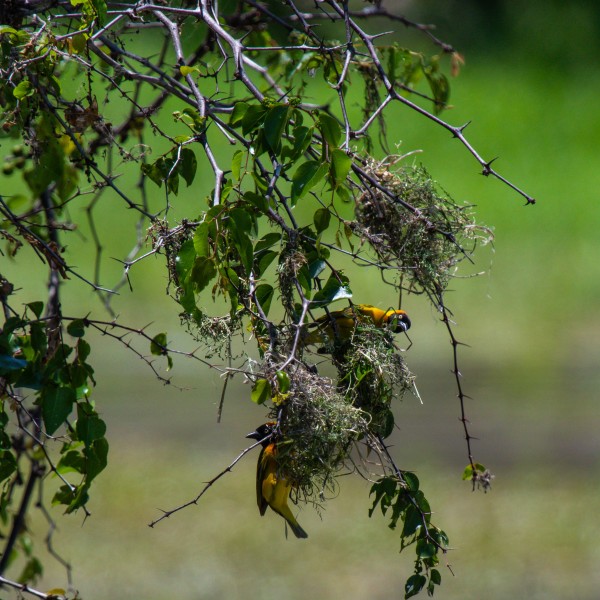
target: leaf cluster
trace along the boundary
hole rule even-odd
[[[400,522],[401,549],[411,545],[415,546],[416,557],[414,574],[408,578],[405,587],[405,598],[409,598],[426,589],[429,596],[433,596],[436,586],[441,585],[441,572],[436,568],[439,563],[440,555],[447,553],[449,541],[446,533],[431,523],[431,510],[428,502],[420,488],[419,478],[412,472],[404,471],[396,475],[382,478],[373,484],[370,494],[374,495],[373,504],[369,512],[371,518],[378,505],[383,515],[390,518],[389,527],[395,530]]]
[[[251,383],[250,398],[278,428],[280,471],[293,482],[297,499],[320,505],[336,488],[337,475],[354,471],[372,480],[371,452],[381,463],[373,490],[384,513],[390,508],[394,527],[402,520],[401,546],[415,545],[418,561],[406,588],[407,597],[439,584],[436,553],[448,545],[444,534],[429,522],[429,506],[412,474],[401,472],[385,445],[401,410],[397,400],[416,387],[404,354],[387,325],[352,316],[343,336],[333,324],[342,302],[351,312],[365,300],[353,296],[358,267],[380,274],[379,308],[404,307],[412,294],[424,294],[441,314],[457,353],[443,294],[463,259],[471,260],[476,245],[491,240],[490,230],[476,223],[472,210],[443,194],[423,166],[389,155],[386,131],[387,105],[397,103],[452,133],[474,157],[487,177],[492,174],[533,204],[533,199],[496,173],[465,138],[463,130],[440,119],[451,95],[446,58],[454,75],[462,58],[425,27],[388,12],[378,3],[357,12],[334,0],[323,0],[313,13],[304,13],[294,0],[276,6],[247,1],[143,3],[127,4],[102,0],[59,0],[30,11],[18,10],[0,30],[0,141],[8,146],[1,171],[12,184],[21,179],[20,192],[0,197],[0,234],[6,254],[20,261],[25,246],[38,256],[49,271],[48,303],[29,302],[24,315],[12,305],[13,283],[1,279],[0,298],[6,321],[0,334],[1,411],[0,416],[0,509],[9,552],[24,529],[15,494],[29,469],[36,484],[47,469],[61,482],[52,500],[70,512],[86,508],[91,483],[107,465],[106,427],[89,395],[95,376],[89,362],[88,317],[64,318],[60,299],[77,281],[91,287],[114,320],[100,331],[141,358],[163,382],[153,357],[164,357],[169,371],[177,353],[199,360],[195,352],[177,352],[169,342],[174,336],[160,328],[158,334],[117,323],[112,294],[128,283],[140,260],[161,255],[183,326],[222,364],[202,362],[224,374],[223,404],[228,380],[240,374]],[[111,288],[104,284],[105,247],[111,248],[115,232],[99,227],[103,199],[110,199],[112,223],[128,212],[137,218],[121,279]],[[434,46],[433,53],[419,53],[367,32],[370,17],[379,15],[422,32]],[[95,255],[94,267],[80,266],[68,243],[80,216],[85,214]],[[491,476],[474,461],[468,445],[471,482],[489,483]],[[134,347],[130,334],[149,344],[150,359]],[[325,323],[333,323],[328,339],[310,335]],[[26,583],[37,575],[36,563],[31,562]],[[56,457],[50,450],[52,440],[60,444]],[[138,180],[133,192],[125,182]]]
[[[43,302],[28,303],[24,315],[8,317],[0,334],[0,375],[1,387],[0,438],[0,512],[3,530],[10,527],[10,512],[26,507],[36,484],[41,487],[45,471],[49,468],[58,484],[51,503],[63,506],[66,514],[85,508],[89,498],[88,492],[93,481],[107,466],[108,448],[105,423],[98,414],[91,399],[91,389],[95,384],[93,367],[88,362],[91,349],[85,338],[85,323],[81,320],[72,320],[66,330],[72,342],[68,342],[58,333],[52,320],[43,317]],[[24,546],[30,534],[22,521],[25,515],[18,512],[20,527],[12,526],[10,537],[14,538],[13,552],[3,559],[2,567],[18,558],[17,548]],[[41,573],[41,567],[33,569],[35,555],[28,551],[29,558],[22,578],[23,582],[34,581]],[[51,460],[48,448],[53,441],[61,441],[61,447],[57,462]],[[8,435],[10,425],[9,414],[15,415],[19,427],[14,434]],[[30,481],[20,499],[18,492],[20,483],[25,480]]]

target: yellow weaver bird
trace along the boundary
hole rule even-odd
[[[293,486],[289,480],[282,476],[278,467],[277,456],[277,443],[269,439],[264,440],[273,430],[273,422],[259,426],[256,430],[245,437],[258,440],[263,440],[262,447],[258,460],[256,481],[257,501],[261,516],[264,515],[268,505],[275,512],[285,519],[296,538],[307,538],[308,535],[299,524],[292,513],[288,505],[288,500]]]
[[[394,333],[405,332],[410,328],[411,322],[405,311],[398,309],[383,310],[371,305],[363,304],[358,304],[339,311],[334,311],[321,317],[314,322],[307,325],[307,329],[314,329],[306,334],[303,339],[305,344],[321,344],[336,341],[343,342],[349,340],[359,323],[371,324],[378,328],[385,328]]]

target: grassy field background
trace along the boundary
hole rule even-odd
[[[444,568],[440,599],[598,598],[600,445],[598,404],[600,319],[600,217],[598,156],[600,68],[590,64],[544,66],[498,53],[480,60],[469,54],[462,75],[453,82],[453,110],[445,116],[456,125],[471,120],[469,138],[487,159],[500,155],[496,168],[539,200],[535,206],[527,206],[505,186],[480,176],[475,160],[449,135],[397,106],[387,114],[390,140],[401,143],[401,152],[422,148],[418,159],[455,199],[476,203],[479,220],[495,228],[495,248],[481,251],[477,267],[489,273],[476,279],[457,280],[449,297],[460,339],[472,347],[460,350],[466,392],[474,398],[468,405],[477,458],[497,474],[490,494],[475,493],[459,478],[467,461],[451,373],[451,348],[435,313],[420,299],[408,299],[405,307],[413,321],[408,359],[425,403],[408,396],[398,408],[394,452],[402,468],[415,470],[454,549],[446,556],[454,575]],[[310,536],[307,541],[285,540],[282,520],[271,513],[260,519],[254,497],[255,455],[246,457],[195,506],[150,529],[147,524],[165,510],[195,497],[205,481],[220,471],[245,447],[244,435],[264,419],[263,411],[250,403],[248,387],[233,385],[226,401],[223,424],[215,424],[221,383],[193,361],[176,360],[173,387],[153,381],[149,370],[120,347],[107,346],[106,353],[93,355],[99,384],[93,396],[109,427],[110,468],[92,485],[91,517],[54,515],[58,523],[53,546],[74,565],[74,581],[83,598],[286,599],[318,598],[379,599],[400,597],[412,566],[410,554],[398,555],[399,540],[380,516],[368,519],[368,484],[347,478],[341,481],[340,492],[321,515],[308,507],[298,517]],[[123,321],[139,326],[155,321],[157,332],[167,330],[176,346],[192,349],[195,345],[178,325],[177,307],[164,293],[166,282],[159,260],[144,261],[132,272],[133,294],[124,290],[116,305]],[[353,288],[356,301],[388,305],[381,296],[377,275],[360,273]],[[127,249],[127,224],[113,222],[109,197],[98,223]],[[102,314],[101,307],[83,287],[67,310]],[[43,584],[65,585],[64,568],[49,560]],[[71,241],[73,253],[90,245],[84,235]],[[198,192],[181,193],[177,203],[197,202]],[[35,281],[37,265],[32,261],[31,278]]]

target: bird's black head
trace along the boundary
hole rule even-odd
[[[406,332],[411,326],[411,322],[408,316],[405,311],[401,310],[395,310],[386,315],[385,321],[386,325],[393,333]]]
[[[259,441],[264,439],[266,444],[272,439],[268,436],[272,436],[275,424],[276,423],[265,423],[257,428],[256,430],[246,435],[246,439],[247,438],[253,439]]]

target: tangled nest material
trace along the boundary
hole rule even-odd
[[[356,221],[353,225],[356,232],[371,245],[380,262],[398,269],[408,283],[406,288],[409,292],[426,293],[435,298],[445,290],[459,262],[470,257],[477,244],[485,244],[493,240],[493,235],[490,229],[475,223],[471,205],[460,205],[439,190],[423,166],[403,166],[394,168],[396,158],[389,157],[383,162],[368,161],[366,170],[388,193],[374,187],[367,190],[358,198],[355,209]]]
[[[392,432],[394,424],[392,401],[402,397],[405,392],[414,388],[414,378],[391,339],[391,334],[370,324],[362,324],[355,332],[351,340],[335,352],[333,358],[338,371],[337,383],[301,362],[294,363],[288,374],[291,385],[287,393],[276,395],[269,416],[270,420],[278,422],[281,436],[278,459],[280,470],[292,481],[302,499],[317,503],[335,492],[335,476],[341,472],[364,469],[352,459],[351,454],[356,442],[363,441],[374,447]],[[261,375],[273,379],[278,365],[267,356],[260,368]]]

